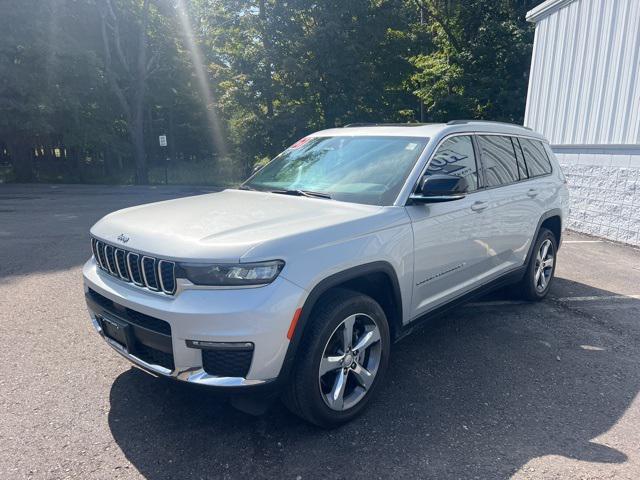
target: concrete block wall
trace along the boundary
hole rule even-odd
[[[571,211],[567,227],[576,231],[633,245],[640,246],[640,151],[626,150],[611,152],[594,150],[582,151],[576,149],[554,149],[557,157],[566,176],[571,196]]]

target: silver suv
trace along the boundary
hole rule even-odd
[[[446,124],[352,126],[318,132],[299,140],[236,189],[128,208],[106,216],[91,228],[93,257],[84,266],[85,293],[93,325],[108,344],[135,365],[151,373],[232,393],[232,403],[245,410],[259,411],[267,401],[280,395],[291,410],[314,424],[329,426],[349,421],[363,410],[382,382],[388,364],[391,345],[421,322],[460,302],[502,285],[515,284],[514,291],[527,300],[541,300],[549,292],[569,202],[564,177],[545,138],[521,126],[477,121],[453,121]]]

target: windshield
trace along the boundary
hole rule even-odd
[[[306,137],[279,155],[246,182],[243,187],[266,191],[297,191],[327,194],[330,198],[344,201],[375,205],[392,205],[412,168],[428,142],[428,138],[388,136],[338,136],[334,137]]]

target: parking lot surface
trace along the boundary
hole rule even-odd
[[[325,478],[352,479],[425,478],[515,478],[638,479],[640,470],[640,251],[569,232],[559,253],[557,275],[549,298],[541,303],[513,302],[501,292],[457,309],[394,346],[387,383],[366,413],[354,422],[333,431],[319,430],[290,415],[279,403],[262,418],[247,416],[203,390],[155,379],[133,368],[104,344],[92,329],[84,303],[80,267],[90,255],[88,228],[104,214],[126,206],[205,192],[207,188],[16,185],[0,185],[0,479],[42,479]]]

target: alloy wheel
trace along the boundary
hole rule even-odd
[[[547,238],[541,244],[536,257],[535,274],[534,281],[536,290],[540,293],[545,291],[551,279],[553,273],[554,259],[554,249],[552,241]]]
[[[351,315],[343,320],[332,333],[324,349],[319,368],[318,376],[320,388],[324,402],[331,410],[344,411],[350,409],[364,398],[373,384],[380,364],[382,349],[380,330],[374,321],[369,315],[360,313]]]

